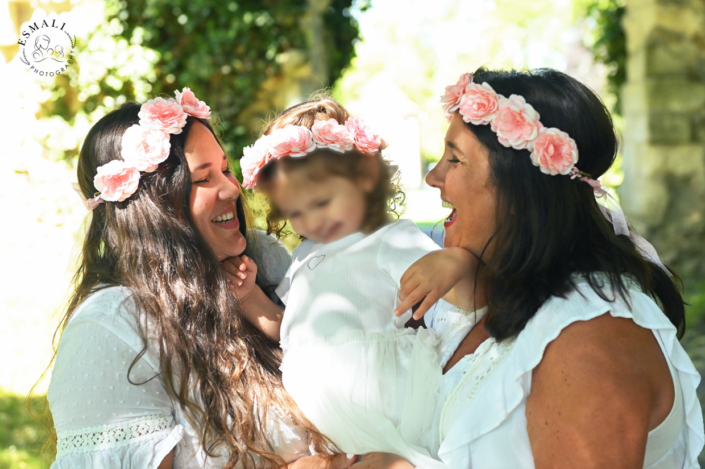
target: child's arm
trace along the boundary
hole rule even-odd
[[[231,290],[238,299],[244,315],[248,321],[273,341],[280,342],[280,328],[284,310],[273,302],[255,283],[257,272],[257,267],[253,260],[244,255],[239,257],[232,257],[224,260],[223,264]]]
[[[475,271],[478,261],[476,257],[469,252],[461,248],[449,248],[432,252],[424,256],[409,267],[402,277],[399,298],[401,302],[394,312],[397,316],[402,314],[422,300],[423,300],[414,313],[414,319],[419,319],[441,298],[457,307],[468,310],[473,309],[473,295]]]

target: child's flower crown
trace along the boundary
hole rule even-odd
[[[258,139],[252,146],[244,148],[242,157],[240,161],[243,178],[243,188],[252,189],[256,186],[256,177],[260,169],[266,165],[269,161],[287,156],[298,157],[304,156],[318,148],[327,148],[343,153],[354,148],[363,153],[373,154],[385,146],[384,142],[362,119],[349,117],[343,126],[334,119],[322,120],[316,120],[310,129],[304,126],[299,126],[290,124]]]
[[[97,168],[97,172],[94,178],[94,186],[99,191],[94,198],[85,201],[86,207],[91,211],[104,201],[123,201],[131,196],[137,189],[142,172],[154,172],[159,164],[168,158],[170,151],[170,134],[180,134],[186,123],[188,115],[206,119],[210,119],[210,108],[203,101],[199,101],[188,87],[175,92],[176,99],[172,98],[166,100],[160,97],[148,101],[142,105],[138,114],[140,121],[126,130],[122,138],[121,152],[122,160],[114,160]]]
[[[654,247],[642,237],[630,231],[625,215],[619,204],[599,182],[577,168],[578,152],[576,142],[566,133],[556,128],[546,128],[541,124],[538,112],[521,96],[513,94],[508,98],[496,93],[488,83],[473,83],[473,73],[464,73],[455,85],[447,86],[441,100],[447,120],[450,121],[454,112],[458,111],[464,122],[479,125],[490,124],[492,131],[496,133],[501,145],[519,150],[528,149],[532,163],[544,173],[550,175],[569,175],[571,179],[578,179],[590,185],[598,200],[603,200],[605,205],[597,204],[605,218],[610,221],[616,234],[628,236],[639,249],[646,259],[659,266],[670,276],[670,272],[662,263]]]

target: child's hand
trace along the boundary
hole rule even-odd
[[[446,296],[460,282],[464,288],[458,290],[464,298],[445,298],[451,303],[461,308],[470,303],[470,298],[466,297],[471,289],[466,288],[468,283],[472,281],[474,277],[475,267],[478,261],[476,257],[462,248],[449,248],[427,254],[409,267],[402,277],[399,298],[400,303],[394,311],[395,315],[399,316],[422,300],[423,301],[413,314],[413,319],[419,319],[441,298]]]
[[[242,304],[248,299],[254,288],[257,271],[257,267],[253,260],[246,256],[242,255],[228,258],[222,262],[230,288],[230,289]]]
[[[374,453],[365,454],[361,462],[354,464],[351,469],[411,469],[415,467],[402,457],[391,453],[383,453],[378,452]]]

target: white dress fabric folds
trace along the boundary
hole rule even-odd
[[[223,457],[208,458],[202,449],[198,431],[188,423],[178,403],[169,397],[160,379],[158,358],[151,348],[134,364],[128,377],[128,369],[143,347],[143,329],[129,289],[124,287],[109,287],[94,293],[76,309],[62,336],[48,393],[48,398],[58,439],[57,457],[51,469],[100,469],[117,468],[156,469],[167,454],[175,450],[173,469],[221,469],[226,461]],[[271,445],[285,461],[292,461],[308,453],[308,436],[305,431],[290,424],[281,412],[270,411],[267,423]],[[286,249],[261,232],[254,232],[255,249],[247,249],[256,262],[261,256],[287,261]],[[266,276],[274,272],[272,283],[277,284],[283,272],[280,267],[278,276],[275,271],[259,271]]]
[[[672,411],[664,423],[649,433],[644,467],[650,469],[694,469],[699,467],[697,459],[705,441],[701,408],[695,391],[701,378],[676,337],[676,330],[654,301],[633,284],[629,291],[629,305],[619,296],[612,302],[602,299],[583,278],[576,276],[578,288],[564,298],[552,297],[540,309],[516,338],[498,343],[491,338],[482,343],[474,353],[465,357],[444,375],[441,390],[445,403],[439,415],[438,427],[440,442],[439,457],[450,467],[457,469],[533,468],[534,464],[527,429],[525,410],[527,398],[531,391],[532,370],[541,362],[546,347],[568,326],[577,321],[586,321],[607,313],[615,317],[632,319],[636,324],[653,332],[671,369],[677,394]],[[606,282],[605,292],[611,296],[611,287]],[[440,318],[429,317],[428,322],[432,323]]]
[[[435,458],[439,442],[433,426],[440,402],[438,396],[441,374],[438,352],[439,341],[435,331],[404,329],[403,325],[410,316],[410,312],[401,320],[393,316],[400,278],[409,266],[426,254],[440,248],[410,221],[404,220],[386,226],[369,235],[356,233],[329,244],[316,244],[305,240],[294,253],[291,267],[276,292],[287,303],[281,330],[283,354],[282,370],[284,386],[306,416],[345,453],[363,454],[375,451],[392,452],[403,456],[417,467],[432,469],[446,467]]]

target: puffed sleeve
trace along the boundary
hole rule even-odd
[[[401,277],[409,267],[423,256],[440,248],[430,237],[425,234],[410,220],[400,220],[389,227],[383,237],[377,255],[377,261],[379,268],[388,273],[395,283],[399,286]]]
[[[109,288],[91,296],[76,312],[62,335],[48,394],[48,398],[58,439],[57,458],[51,469],[112,468],[156,468],[182,438],[184,428],[176,423],[174,406],[158,376],[158,364],[152,354],[146,354],[132,367],[128,380],[128,370],[141,349],[143,344],[135,316],[130,314],[129,301],[122,288]]]

